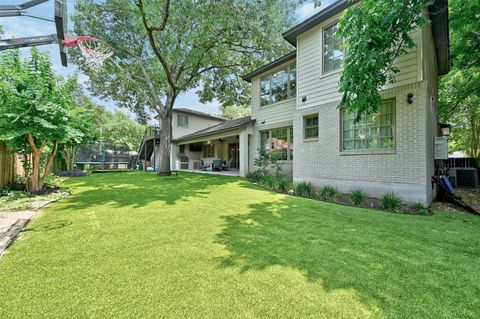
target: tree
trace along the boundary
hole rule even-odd
[[[339,34],[344,40],[344,45],[348,49],[340,81],[340,91],[344,94],[339,107],[356,114],[356,121],[360,120],[362,116],[377,112],[379,106],[381,102],[381,97],[379,92],[384,85],[395,81],[395,74],[400,71],[393,65],[394,60],[408,49],[413,48],[415,44],[411,37],[411,32],[429,22],[421,13],[432,2],[429,0],[363,0],[359,4],[351,7],[347,10],[345,16],[340,19],[339,28]]]
[[[74,107],[71,108],[69,112],[69,126],[65,136],[62,138],[61,148],[65,159],[67,170],[71,172],[73,171],[76,156],[78,148],[81,144],[87,144],[96,140],[99,136],[99,132],[94,124],[96,119],[95,105],[92,104],[88,98],[79,92],[79,97],[77,97]]]
[[[201,86],[199,94],[203,103],[216,98],[222,103],[243,106],[248,99],[248,88],[239,77],[253,67],[257,67],[272,57],[285,53],[290,49],[279,35],[293,20],[296,0],[244,1],[239,0],[209,1],[181,0],[172,1],[166,0],[105,0],[100,2],[91,0],[78,0],[75,6],[76,12],[73,18],[76,34],[88,34],[104,40],[115,48],[116,54],[102,71],[94,73],[80,65],[90,77],[92,91],[99,96],[112,98],[121,106],[128,107],[141,118],[146,118],[150,112],[159,116],[161,129],[159,175],[170,175],[170,155],[172,110],[178,95],[191,89]]]
[[[48,53],[42,53],[33,47],[29,60],[21,59],[18,51],[7,51],[0,56],[0,139],[5,140],[10,149],[22,155],[28,193],[38,193],[42,191],[44,181],[48,177],[49,167],[56,153],[59,144],[69,129],[68,109],[74,103],[72,91],[77,85],[74,77],[64,81],[55,76]],[[46,150],[50,150],[45,163],[40,162]]]
[[[225,105],[221,107],[222,117],[223,117],[230,120],[233,119],[245,117],[251,114],[251,110],[249,106],[241,106]]]
[[[127,145],[130,150],[137,150],[141,142],[145,130],[145,126],[138,123],[132,119],[122,111],[117,109],[113,112],[105,111],[101,111],[101,123],[97,123],[97,129],[102,129],[101,139],[103,143]]]
[[[480,2],[473,0],[450,0],[449,5],[450,43],[453,68],[451,72],[442,78],[440,84],[440,121],[445,122],[451,122],[453,126],[451,138],[451,144],[455,150],[465,151],[468,156],[475,157],[480,157],[480,54],[478,48],[480,44],[480,21],[477,16],[480,11]]]

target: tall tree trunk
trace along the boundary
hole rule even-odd
[[[42,190],[43,186],[42,179],[41,181],[40,174],[40,164],[41,154],[42,153],[37,150],[36,150],[32,152],[31,157],[31,172],[26,181],[27,191],[30,193],[34,194],[38,193]]]
[[[175,99],[175,95],[168,92],[167,95],[167,99],[165,105],[165,111],[162,115],[160,121],[161,128],[160,139],[160,158],[158,174],[160,176],[167,176],[171,175],[170,155],[171,153],[172,127],[172,111]]]

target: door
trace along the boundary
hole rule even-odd
[[[234,159],[233,160],[231,168],[239,169],[239,143],[230,143],[229,146],[228,161],[230,161],[230,159]]]

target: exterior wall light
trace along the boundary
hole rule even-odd
[[[409,93],[407,96],[407,100],[408,104],[412,104],[413,102],[413,98],[414,94],[413,93]]]
[[[442,135],[447,137],[450,136],[450,129],[451,125],[449,124],[445,124],[441,123],[440,126],[440,128]]]

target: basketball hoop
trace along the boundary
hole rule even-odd
[[[71,47],[76,45],[79,49],[81,53],[82,57],[82,61],[87,65],[87,67],[94,71],[99,71],[103,67],[104,61],[110,57],[114,55],[114,50],[111,46],[104,42],[98,39],[92,37],[84,36],[79,36],[75,38],[69,37],[71,36],[66,36],[64,44],[65,47]]]

